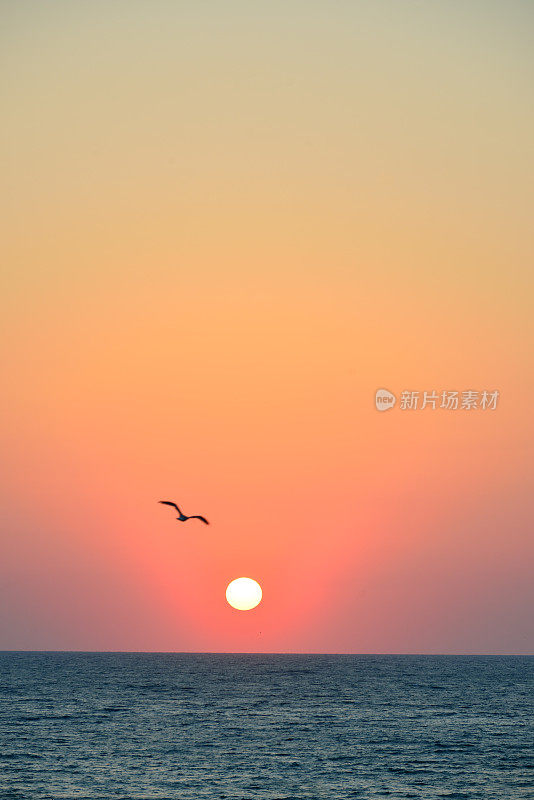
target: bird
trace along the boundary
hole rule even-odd
[[[175,508],[179,515],[176,519],[179,521],[184,522],[190,519],[198,519],[207,525],[209,525],[208,520],[204,517],[200,515],[194,515],[188,516],[183,514],[177,504],[171,501],[158,501],[159,503],[167,505]]]

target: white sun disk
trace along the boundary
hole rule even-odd
[[[258,582],[248,577],[241,577],[231,581],[227,587],[226,592],[226,598],[228,603],[234,608],[238,610],[245,611],[255,608],[262,600],[262,589]]]

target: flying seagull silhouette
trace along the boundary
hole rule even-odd
[[[199,515],[195,515],[189,516],[184,515],[176,503],[169,501],[159,501],[159,503],[167,505],[175,508],[179,515],[176,519],[180,521],[184,522],[190,519],[199,519],[204,523],[208,525],[209,524],[208,520],[204,517]]]

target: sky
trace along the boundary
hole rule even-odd
[[[534,14],[531,2],[374,0],[348,2],[100,0],[17,2],[0,2],[1,157],[5,188],[0,195],[2,326],[0,604],[0,649],[396,653],[534,653],[533,420],[532,237],[534,137]],[[499,391],[496,409],[401,408],[403,391]],[[254,611],[238,612],[225,603],[226,585],[242,575],[260,582],[264,600]],[[170,499],[212,523],[178,523],[159,499]],[[399,400],[387,413],[375,408],[376,389],[389,389]]]

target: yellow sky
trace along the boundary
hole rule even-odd
[[[0,148],[6,187],[1,197],[5,389],[2,393],[6,520],[4,577],[11,614],[0,631],[0,646],[186,649],[335,649],[359,651],[521,651],[531,646],[526,566],[533,553],[526,526],[532,509],[527,479],[531,444],[533,104],[532,8],[528,2],[181,3],[157,2],[3,3]],[[500,389],[502,402],[493,416],[376,414],[372,398],[380,385],[392,389]],[[229,580],[250,572],[264,587],[261,647],[254,624],[225,617],[224,591]],[[208,539],[181,539],[155,502],[166,494],[215,519]]]

